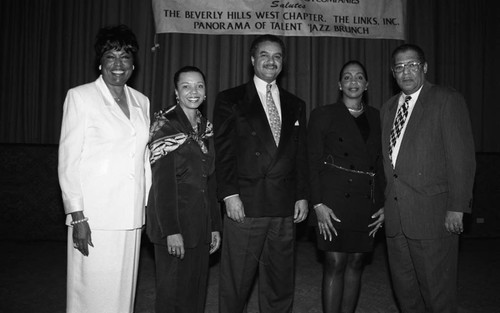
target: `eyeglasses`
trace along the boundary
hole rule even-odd
[[[394,68],[392,68],[395,73],[400,73],[404,71],[407,67],[410,71],[415,72],[419,71],[421,63],[422,62],[418,62],[414,61],[413,62],[409,62],[405,64],[403,63],[397,64],[392,67]]]

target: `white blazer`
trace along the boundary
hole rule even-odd
[[[58,172],[66,218],[66,222],[68,226],[72,219],[69,213],[83,211],[92,229],[115,230],[137,229],[143,226],[145,221],[145,204],[151,181],[151,173],[149,161],[149,151],[146,147],[148,141],[150,120],[149,115],[149,99],[141,93],[125,85],[125,92],[130,111],[130,121],[115,102],[101,75],[95,82],[79,86],[68,91],[64,105],[59,151]]]

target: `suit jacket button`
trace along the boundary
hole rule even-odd
[[[353,179],[351,178],[349,178],[348,181],[348,183],[352,183]]]
[[[399,175],[395,174],[392,176],[397,179],[399,177],[397,176]]]
[[[338,142],[343,142],[343,138],[341,137],[340,136],[338,140],[340,141]]]
[[[398,198],[396,197],[393,198],[395,199],[393,200],[398,201]]]
[[[345,198],[349,198],[350,196],[350,194],[349,193],[345,193]]]
[[[344,156],[348,157],[346,156],[350,155],[346,152],[344,154]]]
[[[252,136],[256,136],[256,132],[254,131],[252,131],[251,134]]]
[[[256,156],[260,156],[261,153],[260,152],[256,152],[255,154]]]

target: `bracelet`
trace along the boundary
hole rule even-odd
[[[322,203],[317,203],[319,204],[315,204],[313,207],[314,209],[324,204]]]
[[[84,218],[79,220],[73,221],[70,222],[70,225],[80,224],[81,223],[86,222],[88,221],[88,217],[86,217]]]

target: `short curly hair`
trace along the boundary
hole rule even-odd
[[[100,61],[105,52],[112,50],[120,50],[124,49],[127,53],[131,53],[134,59],[139,48],[135,34],[132,31],[128,26],[121,24],[122,25],[111,26],[105,27],[100,29],[96,37],[94,48],[95,48],[96,58],[97,63],[100,63]]]

